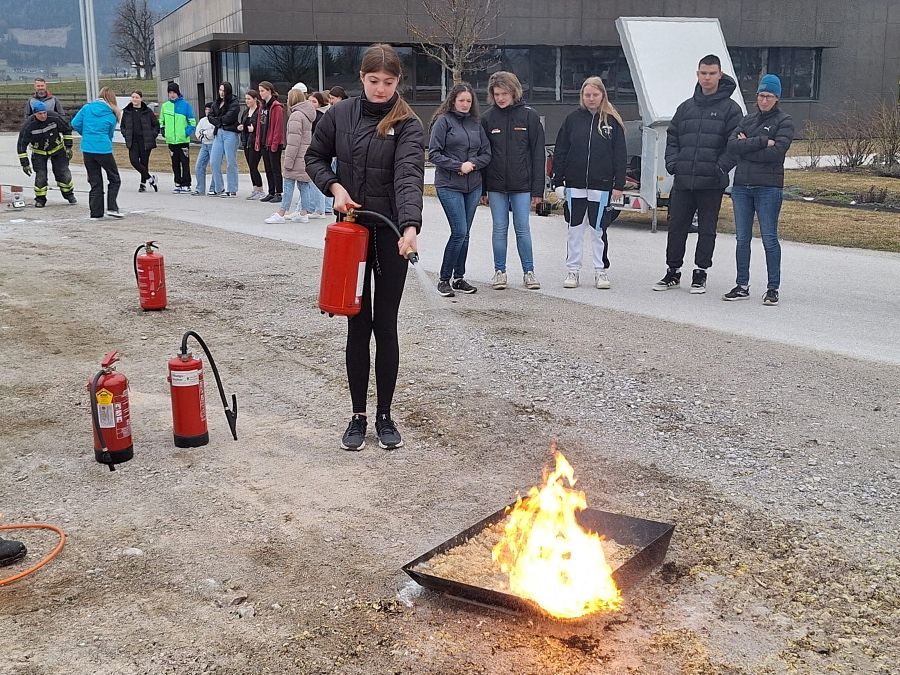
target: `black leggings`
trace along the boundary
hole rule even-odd
[[[251,177],[251,183],[254,188],[262,188],[262,178],[258,168],[259,163],[262,156],[261,151],[257,151],[251,147],[244,147],[245,160],[246,159]]]
[[[265,148],[262,152],[268,187],[268,194],[282,194],[283,182],[281,166],[281,161],[282,151],[273,152]]]
[[[132,167],[140,173],[141,177],[141,183],[144,184],[150,179],[149,166],[149,159],[153,148],[145,150],[142,145],[133,143],[129,150],[129,159]]]
[[[87,176],[90,187],[89,196],[90,217],[104,217],[104,195],[102,170],[106,172],[108,184],[108,190],[106,196],[106,210],[113,211],[118,211],[117,198],[121,182],[120,177],[113,154],[109,153],[104,154],[83,152],[83,161],[87,172]]]
[[[407,274],[408,262],[398,254],[397,236],[389,230],[379,227],[370,237],[360,314],[348,319],[348,331],[346,347],[346,365],[352,404],[354,413],[365,413],[370,370],[370,347],[371,337],[374,332],[376,346],[375,369],[377,400],[377,413],[389,413],[396,385],[399,367],[399,348],[397,324],[399,307]],[[374,302],[371,290],[374,275]]]

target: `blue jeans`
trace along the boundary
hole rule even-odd
[[[202,196],[206,191],[206,172],[210,159],[212,144],[207,144],[203,143],[200,147],[195,166],[195,173],[196,189]]]
[[[529,221],[531,198],[531,194],[527,192],[506,193],[500,192],[489,192],[488,196],[493,222],[493,229],[492,240],[495,271],[506,272],[506,261],[510,206],[513,214],[513,223],[516,239],[517,248],[524,273],[534,272],[532,246]]]
[[[216,134],[212,147],[210,160],[212,168],[212,189],[218,193],[224,191],[222,176],[222,161],[224,156],[227,162],[227,191],[236,193],[238,188],[237,151],[241,136],[236,132],[226,131],[219,129]]]
[[[463,279],[465,272],[465,266],[469,243],[469,234],[480,198],[481,192],[480,188],[467,193],[452,190],[445,188],[437,188],[437,195],[447,218],[450,228],[450,237],[445,248],[440,274],[440,281],[448,281],[452,278]]]
[[[783,189],[778,187],[734,185],[731,194],[735,220],[736,234],[736,263],[737,269],[736,284],[749,287],[752,231],[754,212],[757,218],[766,258],[769,289],[778,289],[780,285],[781,248],[778,236],[778,222],[783,196]]]
[[[300,196],[297,206],[298,210],[303,209],[309,212],[315,211],[318,204],[317,198],[314,191],[314,187],[313,183],[305,181],[299,181],[295,179],[283,177],[283,191],[281,204],[280,208],[287,213],[290,209],[295,187],[299,186]]]

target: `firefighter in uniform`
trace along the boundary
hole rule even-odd
[[[33,165],[35,177],[35,207],[44,207],[47,201],[48,183],[48,160],[52,167],[53,173],[63,197],[71,204],[76,204],[77,200],[74,194],[74,184],[69,165],[72,154],[72,128],[65,118],[54,112],[49,112],[42,101],[32,102],[33,114],[27,118],[19,134],[17,150],[23,171],[26,175],[31,175]],[[30,162],[27,152],[29,144],[32,149]]]

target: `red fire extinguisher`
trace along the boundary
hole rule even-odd
[[[356,217],[362,215],[374,217],[386,223],[400,239],[401,234],[397,225],[383,215],[373,211],[349,209],[343,219],[327,225],[319,297],[319,307],[322,313],[352,317],[360,313],[368,252],[369,228],[362,224],[356,222]],[[417,251],[409,251],[406,256],[413,265],[419,261]]]
[[[135,276],[138,288],[141,308],[146,311],[166,309],[167,301],[164,257],[153,249],[159,250],[155,241],[148,241],[135,249],[133,259]],[[144,248],[144,253],[139,252]]]
[[[236,395],[232,394],[232,408],[229,409],[219,374],[214,360],[205,343],[199,335],[192,331],[188,331],[183,335],[180,353],[168,361],[168,381],[170,385],[172,408],[174,440],[176,447],[182,448],[203,446],[209,442],[204,389],[204,378],[202,361],[187,350],[187,342],[189,337],[193,336],[206,354],[215,377],[233,439],[237,440],[236,424],[237,416],[237,404]]]
[[[101,364],[101,370],[92,378],[88,382],[93,429],[94,448],[96,461],[107,465],[111,471],[115,471],[115,465],[133,459],[133,447],[130,417],[128,379],[121,373],[116,371],[113,365],[118,359],[118,351],[113,351],[106,355]]]

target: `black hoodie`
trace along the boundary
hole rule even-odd
[[[675,176],[674,189],[696,190],[701,189],[724,189],[729,185],[728,173],[736,163],[727,153],[727,142],[743,116],[740,105],[730,98],[737,86],[729,75],[723,75],[716,92],[709,96],[704,95],[698,82],[693,97],[679,105],[667,129],[667,141],[665,155],[666,170]]]

